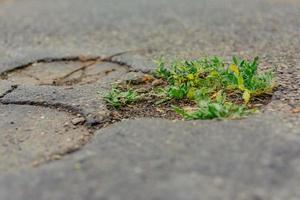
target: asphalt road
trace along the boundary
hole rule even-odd
[[[0,183],[0,199],[7,200],[29,199],[34,200],[96,199],[107,200],[203,200],[300,200],[299,186],[300,182],[300,52],[300,0],[294,0],[152,0],[2,0],[0,4]],[[259,113],[242,120],[176,122],[158,119],[143,119],[127,120],[102,129],[100,125],[106,122],[109,114],[99,94],[109,89],[109,84],[119,79],[130,79],[154,68],[152,60],[161,56],[168,58],[196,58],[207,55],[217,55],[229,60],[232,55],[238,55],[246,58],[261,57],[261,69],[275,69],[278,87],[270,104]],[[78,70],[79,65],[88,69]]]

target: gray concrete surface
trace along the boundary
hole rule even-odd
[[[133,200],[144,199],[229,199],[295,199],[299,197],[298,183],[300,179],[299,172],[299,161],[300,139],[299,132],[287,125],[281,117],[269,115],[256,117],[238,121],[233,121],[172,122],[164,120],[152,120],[146,119],[123,122],[97,132],[93,142],[80,151],[60,162],[49,164],[38,169],[0,177],[0,195],[1,199],[112,199],[129,199]]]
[[[0,157],[0,199],[7,200],[27,199],[38,200],[83,199],[120,200],[200,199],[217,200],[282,200],[299,199],[300,170],[299,166],[300,121],[299,112],[295,112],[300,106],[300,0],[185,0],[109,0],[1,0],[0,5]],[[204,55],[218,55],[229,59],[233,54],[251,58],[257,55],[261,57],[261,69],[275,69],[278,85],[272,101],[262,112],[246,119],[231,121],[219,121],[175,122],[157,119],[140,119],[121,122],[104,128],[99,128],[107,119],[108,112],[99,94],[105,92],[114,81],[154,69],[152,60],[160,56],[193,58]],[[86,64],[86,58],[99,58],[106,59],[106,64],[96,63],[81,74],[74,73],[60,84],[52,84],[55,80]],[[84,117],[79,124],[73,126],[74,119]],[[51,157],[55,157],[36,163],[40,157]],[[73,127],[65,131],[65,123]],[[79,138],[88,135],[83,142]]]
[[[64,112],[60,112],[54,109],[33,106],[21,105],[0,105],[0,115],[1,119],[0,124],[1,133],[0,136],[0,152],[1,156],[0,161],[0,168],[1,172],[6,171],[12,171],[34,165],[38,164],[44,160],[50,159],[51,156],[60,155],[62,153],[74,148],[79,147],[82,142],[84,142],[85,137],[89,135],[87,128],[79,126],[75,126],[71,123],[72,119],[77,117]]]

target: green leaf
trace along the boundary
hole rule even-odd
[[[238,65],[238,60],[236,56],[233,56],[233,63],[236,65]]]
[[[238,85],[239,89],[243,91],[244,89],[245,91],[244,81],[243,76],[240,75],[236,78],[238,78]]]
[[[243,99],[246,104],[248,104],[250,100],[251,96],[251,95],[249,90],[245,90],[243,94]]]
[[[192,119],[235,118],[249,114],[251,110],[247,105],[250,101],[252,96],[258,96],[271,93],[274,87],[274,79],[272,73],[260,73],[259,75],[257,71],[259,58],[257,57],[250,61],[233,56],[232,61],[229,65],[220,58],[216,57],[207,57],[195,60],[175,60],[168,65],[163,59],[157,60],[157,67],[155,73],[155,77],[164,81],[164,84],[159,86],[151,85],[147,86],[147,91],[138,93],[129,87],[114,87],[104,96],[104,100],[110,105],[116,108],[120,107],[144,98],[148,101],[152,99],[156,105],[169,101],[175,103],[187,105],[184,109],[179,107],[173,106],[173,110],[187,119]],[[240,102],[240,99],[243,99],[244,103]],[[239,102],[238,105],[232,102]]]
[[[221,90],[217,93],[216,98],[216,102],[221,103],[223,103],[224,99],[223,91]]]
[[[232,71],[236,77],[237,76],[239,75],[239,70],[236,64],[231,64],[229,67],[230,71]]]
[[[195,98],[196,88],[195,87],[191,87],[191,89],[190,87],[187,93],[187,97],[192,100],[193,99]]]
[[[175,112],[180,115],[184,117],[188,114],[184,111],[185,110],[177,106],[173,105],[171,105],[171,106],[174,111]]]

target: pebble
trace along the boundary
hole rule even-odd
[[[81,117],[77,117],[73,119],[72,119],[71,123],[74,125],[77,125],[82,123],[85,122],[85,118]]]
[[[165,84],[164,83],[164,81],[160,79],[158,79],[154,80],[151,84],[153,86],[157,86]]]

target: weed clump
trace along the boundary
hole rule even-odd
[[[104,96],[104,100],[110,105],[117,109],[127,104],[137,101],[139,98],[139,96],[137,92],[131,89],[130,89],[126,91],[122,91],[115,86],[113,86],[111,90]]]
[[[154,104],[158,106],[164,104],[171,105],[172,110],[186,119],[240,118],[247,115],[255,111],[254,105],[256,100],[272,94],[275,84],[272,72],[268,72],[258,73],[258,56],[252,62],[234,57],[230,63],[226,63],[220,57],[210,57],[191,61],[183,60],[176,60],[168,65],[162,59],[157,61],[157,67],[151,77],[151,87],[141,93],[138,87],[128,84],[124,87],[122,84],[115,86],[104,96],[104,100],[111,106],[118,109],[129,104],[147,99],[155,100]],[[185,102],[184,107],[180,107],[181,102]]]

